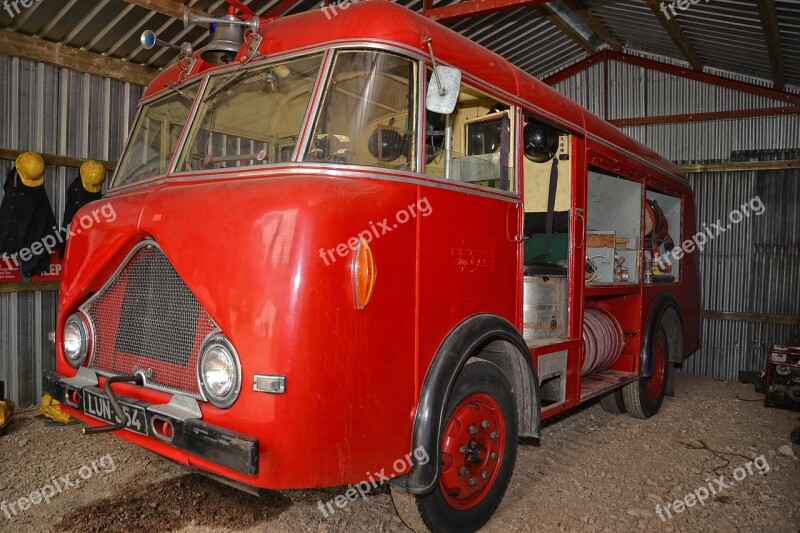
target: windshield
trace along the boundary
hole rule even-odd
[[[416,64],[411,60],[383,52],[367,51],[340,51],[337,56],[306,156],[305,161],[320,161],[415,171],[416,118],[415,111]]]
[[[127,185],[166,174],[173,154],[177,146],[198,88],[198,82],[187,87],[173,90],[166,96],[143,107],[124,155],[119,164],[114,183],[115,187]]]
[[[292,161],[302,125],[321,63],[322,54],[241,70],[211,78],[204,95],[177,167],[178,172],[253,166]]]
[[[166,174],[185,127],[195,96],[199,102],[175,169],[178,173],[260,166],[297,160],[350,164],[416,171],[416,104],[417,66],[414,61],[388,53],[375,51],[345,50],[336,54],[305,154],[297,154],[303,122],[308,112],[323,56],[319,54],[242,68],[211,76],[203,93],[197,96],[199,83],[171,90],[168,94],[143,106],[115,179],[114,187],[128,185]]]

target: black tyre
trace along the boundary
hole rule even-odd
[[[466,366],[461,372],[452,391],[448,402],[446,420],[440,440],[442,458],[438,483],[434,490],[426,495],[414,496],[392,487],[393,500],[398,513],[408,527],[419,533],[426,532],[443,533],[476,531],[488,521],[503,498],[515,466],[518,434],[516,406],[511,386],[503,373],[493,364],[478,362]]]
[[[617,389],[611,393],[605,395],[600,398],[600,402],[603,409],[607,412],[613,414],[622,414],[626,413],[626,409],[621,389]]]
[[[621,391],[628,414],[636,418],[645,419],[652,417],[658,412],[663,402],[672,366],[669,360],[669,348],[667,335],[664,326],[658,323],[654,337],[653,355],[655,360],[654,373],[648,378],[642,378],[627,385]]]

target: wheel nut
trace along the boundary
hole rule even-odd
[[[487,420],[483,420],[481,424],[481,426],[483,429],[487,429],[490,425],[490,422]]]
[[[473,435],[478,433],[478,429],[475,425],[471,425],[469,429],[469,433]]]
[[[492,452],[491,454],[490,452],[490,459],[494,461],[497,461],[499,457],[499,456],[496,452]]]
[[[482,471],[481,476],[484,480],[487,480],[489,477],[489,473],[486,471]]]
[[[468,482],[469,487],[473,487],[477,485],[477,481],[476,478],[472,477],[471,477]]]
[[[490,438],[493,440],[497,440],[499,436],[498,432],[493,432],[490,434]]]
[[[463,467],[459,469],[459,476],[466,476],[469,472],[467,468],[465,467]]]

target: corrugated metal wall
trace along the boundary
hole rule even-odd
[[[800,170],[701,174],[690,176],[696,195],[701,220],[706,222],[725,221],[731,211],[755,198],[763,202],[764,214],[746,218],[718,237],[701,254],[701,271],[703,275],[703,305],[706,310],[787,315],[800,315]],[[788,341],[793,328],[789,325],[765,324],[706,319],[703,323],[704,348],[683,366],[689,372],[721,379],[736,380],[739,370],[762,370],[769,345]]]
[[[121,154],[129,126],[142,93],[141,87],[88,74],[78,73],[48,65],[0,55],[0,116],[4,122],[0,132],[0,148],[37,151],[44,153],[115,161]],[[7,397],[23,405],[36,403],[41,393],[41,369],[54,367],[54,345],[48,338],[48,333],[54,331],[57,302],[57,292],[24,292],[20,293],[0,293],[0,380],[6,381]],[[76,168],[47,167],[45,186],[57,220],[61,222],[67,185],[79,174]],[[13,162],[0,160],[0,170],[3,182]]]
[[[796,115],[747,119],[626,127],[620,128],[626,133],[675,162],[730,161],[732,152],[744,150],[783,150],[800,148],[800,117]],[[608,119],[618,119],[692,113],[778,107],[786,104],[778,101],[710,85],[610,60],[609,67]],[[555,89],[576,101],[600,117],[604,116],[605,98],[603,92],[605,67],[600,63],[555,85]],[[738,76],[739,81],[761,84],[759,80]]]
[[[766,208],[762,215],[748,217],[709,243],[701,253],[701,267],[704,310],[800,316],[800,170],[690,174],[690,180],[696,195],[699,223],[714,223],[719,219],[725,220],[733,210],[758,196]],[[675,162],[690,163],[726,162],[735,157],[734,152],[748,150],[771,151],[759,158],[767,159],[777,154],[800,148],[800,117],[795,116],[628,127],[622,130]],[[779,102],[617,62],[611,61],[608,66],[608,118],[614,119],[780,106]],[[762,370],[769,345],[788,341],[794,327],[787,325],[703,319],[703,348],[683,365],[686,372],[720,379],[737,380],[739,370]],[[605,67],[600,64],[557,84],[555,88],[599,115],[604,114],[605,100],[603,92]],[[741,76],[740,81],[760,83]]]

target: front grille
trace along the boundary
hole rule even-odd
[[[161,250],[153,243],[144,243],[136,248],[108,284],[96,294],[81,308],[92,321],[95,342],[89,366],[107,375],[142,374],[149,387],[201,397],[197,381],[197,359],[201,343],[216,327],[210,317],[187,287]]]

